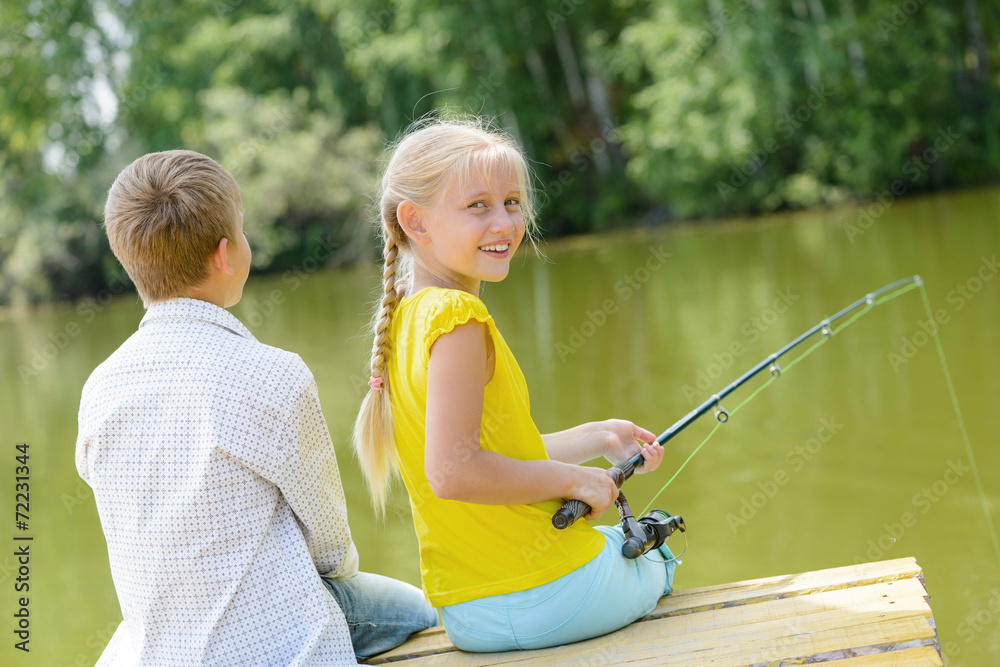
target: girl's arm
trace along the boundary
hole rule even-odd
[[[432,347],[428,367],[426,417],[425,473],[432,490],[438,498],[483,504],[525,504],[554,499],[574,498],[585,502],[594,509],[586,518],[599,517],[615,500],[619,491],[604,470],[573,465],[556,460],[518,460],[479,448],[479,438],[483,407],[483,390],[489,378],[487,351],[487,328],[482,322],[470,321],[437,338]]]
[[[569,463],[581,463],[602,456],[613,464],[632,457],[637,452],[642,451],[644,462],[636,471],[638,473],[654,471],[663,460],[663,447],[656,442],[654,434],[626,420],[611,419],[600,422],[590,422],[573,428],[542,436],[550,458]],[[641,451],[637,441],[643,442]]]

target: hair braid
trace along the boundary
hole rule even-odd
[[[384,233],[383,295],[375,318],[374,329],[375,333],[370,364],[372,377],[371,388],[363,401],[360,412],[354,426],[353,440],[376,511],[383,515],[390,478],[394,471],[394,432],[389,384],[387,374],[387,365],[391,350],[390,331],[393,311],[400,300],[396,285],[399,253],[399,246],[391,233]]]
[[[387,379],[383,376],[390,351],[389,330],[391,323],[391,317],[399,298],[396,285],[398,246],[390,236],[386,235],[383,280],[384,293],[377,313],[371,363],[371,373],[373,377],[382,377],[384,383]],[[387,383],[382,386],[387,387]]]

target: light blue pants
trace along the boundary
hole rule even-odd
[[[376,574],[361,572],[351,578],[320,578],[337,601],[346,618],[356,656],[359,660],[367,658],[399,646],[413,633],[438,624],[437,613],[425,600],[421,591],[410,584]]]
[[[621,553],[624,536],[620,527],[596,526],[605,536],[605,548],[590,562],[554,581],[531,589],[473,600],[441,608],[441,616],[449,638],[455,646],[465,651],[490,652],[541,648],[565,644],[605,634],[625,626],[652,611],[660,597],[672,591],[673,572],[678,562],[665,545],[635,560],[626,559]]]

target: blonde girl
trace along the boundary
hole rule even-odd
[[[618,490],[603,470],[577,464],[603,455],[614,463],[642,451],[645,471],[655,470],[664,455],[651,432],[622,419],[597,422],[542,436],[532,422],[524,376],[479,295],[481,282],[505,279],[517,246],[534,232],[534,212],[526,158],[508,135],[479,120],[449,121],[434,119],[417,124],[394,148],[381,182],[379,224],[384,245],[383,296],[375,319],[370,386],[355,426],[354,441],[376,508],[384,508],[388,480],[397,469],[409,493],[419,548],[423,589],[430,603],[439,609],[450,640],[465,651],[497,651],[544,647],[585,639],[620,628],[652,610],[658,598],[670,590],[674,562],[665,547],[660,550],[669,564],[646,559],[628,560],[621,555],[622,530],[580,521],[562,532],[551,528],[551,517],[565,498],[581,499],[593,508],[587,519],[599,517],[616,499]]]

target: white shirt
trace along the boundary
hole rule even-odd
[[[136,333],[94,371],[82,390],[76,457],[78,472],[93,490],[108,548],[112,574],[124,618],[97,664],[102,666],[219,665],[316,665],[357,664],[345,618],[318,575],[351,576],[357,572],[358,556],[350,534],[338,466],[311,372],[297,355],[259,343],[231,313],[202,300],[178,299],[150,306]]]

